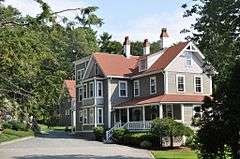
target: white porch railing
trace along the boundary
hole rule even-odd
[[[121,122],[119,122],[115,123],[115,124],[110,130],[106,131],[106,141],[110,141],[111,138],[113,134],[114,129],[117,128],[124,128],[130,131],[140,131],[149,130],[151,128],[152,122],[153,121],[130,121],[132,122],[128,122],[123,125],[121,125]]]
[[[122,127],[131,131],[132,129],[132,131],[137,130],[147,130],[151,128],[152,122],[153,121],[133,121],[125,123]]]
[[[111,138],[113,134],[113,130],[116,128],[120,128],[121,126],[121,122],[119,122],[115,123],[115,124],[112,128],[107,131],[106,132],[106,139],[108,142]]]

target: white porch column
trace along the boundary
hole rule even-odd
[[[114,126],[116,122],[116,110],[114,110],[113,114],[114,122]]]
[[[162,104],[160,104],[159,107],[159,118],[163,118],[163,111]]]
[[[145,117],[145,106],[143,106],[142,109],[143,120],[143,124],[144,130],[146,126]]]
[[[97,127],[97,107],[95,105],[95,121],[94,124],[95,122],[95,127]]]
[[[129,106],[127,109],[127,122],[129,122]]]
[[[181,114],[183,124],[185,119],[184,118],[185,115],[184,112],[184,104],[181,104]]]
[[[121,113],[122,109],[119,109],[119,122],[121,123],[122,122]]]

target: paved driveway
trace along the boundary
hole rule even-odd
[[[151,159],[149,151],[113,144],[104,144],[100,142],[93,141],[89,141],[82,139],[76,139],[63,132],[53,132],[50,134],[42,137],[38,137],[6,145],[0,146],[0,159]]]

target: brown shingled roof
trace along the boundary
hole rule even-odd
[[[115,105],[114,107],[122,107],[126,106],[141,105],[151,104],[163,102],[192,102],[199,103],[203,102],[205,96],[197,95],[168,95],[164,94],[166,95],[162,95],[151,97],[153,96],[149,97],[139,98],[132,99],[128,101]]]
[[[64,80],[64,83],[67,89],[70,96],[70,97],[75,98],[76,96],[76,84],[75,80]]]

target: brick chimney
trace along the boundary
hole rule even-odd
[[[124,51],[124,54],[128,59],[131,55],[130,48],[130,43],[128,35],[127,37],[126,35],[123,45],[124,49],[123,47]]]
[[[145,39],[143,45],[143,55],[146,55],[150,54],[150,42],[149,44],[148,39]]]
[[[160,48],[161,50],[170,46],[168,46],[169,44],[169,36],[167,32],[167,28],[162,28],[162,30],[160,36]]]

